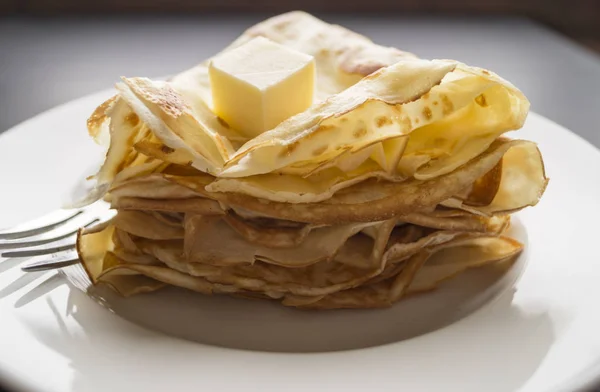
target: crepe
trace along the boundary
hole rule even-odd
[[[243,32],[224,52],[260,36],[314,57],[317,71],[316,103],[251,140],[213,113],[208,70],[210,59],[165,81],[130,76],[117,83],[117,95],[100,105],[87,122],[90,135],[108,147],[105,161],[97,175],[94,196],[101,195],[118,214],[104,226],[78,233],[78,252],[93,284],[106,283],[125,296],[174,285],[206,294],[223,294],[280,301],[283,305],[314,309],[386,307],[410,294],[431,290],[466,269],[514,261],[524,246],[506,235],[512,213],[538,203],[548,183],[540,150],[533,142],[508,138],[503,134],[523,127],[530,103],[517,88],[494,73],[452,60],[425,60],[397,49],[380,46],[360,35],[302,12],[292,12],[269,19]]]

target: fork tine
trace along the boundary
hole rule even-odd
[[[41,258],[41,260],[29,263],[21,268],[24,272],[44,271],[56,269],[61,268],[79,263],[77,252],[69,251],[50,256],[46,256]]]
[[[23,248],[40,245],[46,244],[67,238],[73,236],[77,233],[77,229],[73,231],[70,231],[66,233],[63,233],[55,237],[43,239],[28,241],[12,242],[4,243],[0,243],[0,250],[4,249],[8,249]]]
[[[6,230],[0,231],[0,240],[11,240],[38,235],[44,233],[60,226],[64,224],[83,213],[83,211],[79,210],[58,221],[39,227],[27,230],[15,231],[10,231]],[[30,222],[25,226],[30,226],[34,222]]]
[[[43,217],[18,226],[14,229],[6,230],[0,230],[0,250],[11,249],[7,252],[0,252],[0,257],[13,258],[30,258],[29,263],[21,268],[24,272],[41,271],[58,269],[72,282],[77,283],[77,287],[83,289],[91,284],[87,275],[80,263],[75,246],[76,234],[80,228],[87,228],[94,225],[108,223],[114,214],[105,202],[99,202],[76,211],[58,210]]]
[[[8,258],[25,257],[31,257],[61,252],[67,250],[74,249],[76,245],[72,241],[68,241],[66,244],[57,246],[54,244],[44,244],[40,246],[29,248],[26,250],[19,249],[7,252],[0,253],[0,257]]]
[[[16,241],[0,242],[0,249],[8,249],[23,248],[40,245],[46,244],[64,239],[71,236],[75,235],[79,229],[80,225],[77,225],[75,229],[70,229],[69,231],[56,234],[52,237],[32,240],[26,241]],[[91,225],[100,221],[100,219],[96,218],[90,222],[82,226],[87,227]]]

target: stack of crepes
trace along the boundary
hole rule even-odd
[[[247,30],[226,51],[259,35],[315,57],[317,72],[317,101],[310,108],[249,141],[212,112],[207,61],[164,82],[143,78],[125,78],[117,84],[118,94],[98,107],[87,123],[91,136],[110,145],[103,165],[96,177],[97,191],[118,213],[109,223],[79,233],[78,253],[93,283],[106,283],[125,296],[173,285],[203,293],[276,300],[287,306],[318,309],[383,307],[411,294],[430,290],[466,269],[501,263],[509,265],[524,248],[521,243],[505,235],[512,213],[538,202],[547,184],[542,158],[534,142],[504,138],[503,133],[522,127],[530,105],[521,91],[491,72],[448,60],[423,60],[397,49],[376,45],[365,37],[298,11],[271,18]]]

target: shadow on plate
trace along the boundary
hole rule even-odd
[[[221,296],[205,296],[177,288],[168,288],[152,294],[123,299],[108,289],[100,290],[103,302],[112,312],[133,323],[176,337],[200,343],[229,348],[258,351],[302,353],[338,351],[365,348],[402,341],[440,329],[468,315],[512,285],[523,268],[524,261],[522,257],[506,275],[499,269],[489,268],[470,271],[433,292],[409,297],[390,308],[367,310],[310,311],[284,307],[275,302],[246,300]]]
[[[179,288],[168,288],[157,292],[124,299],[105,287],[97,287],[92,292],[95,300],[119,316],[138,325],[176,337],[204,344],[228,348],[257,351],[301,353],[342,351],[377,346],[402,341],[446,327],[471,313],[513,286],[525,267],[528,247],[508,271],[500,266],[493,266],[468,271],[444,284],[436,291],[407,298],[390,308],[369,310],[304,311],[284,307],[275,302],[246,300],[221,296],[205,296]],[[56,287],[56,282],[51,280],[38,286],[18,300],[14,306],[22,306],[37,296],[48,291],[47,284]],[[526,230],[516,219],[510,234],[527,245]],[[3,291],[31,282],[35,274],[23,275]],[[77,317],[82,326],[86,321]],[[86,296],[74,296],[86,300]]]
[[[93,331],[100,318],[119,316],[138,325],[173,336],[204,344],[235,349],[285,353],[314,353],[358,349],[406,341],[397,347],[402,352],[428,347],[432,352],[428,359],[427,368],[454,375],[448,385],[460,382],[461,391],[497,391],[514,390],[525,384],[541,363],[555,338],[552,322],[546,311],[535,314],[524,312],[512,303],[514,284],[524,269],[529,252],[525,252],[508,271],[493,267],[470,271],[444,285],[434,292],[409,298],[386,310],[300,311],[269,302],[243,300],[220,296],[208,297],[175,288],[152,294],[125,299],[108,292],[103,296],[104,304],[114,314],[110,315],[89,304],[90,298],[80,291],[70,288],[66,310],[58,309],[51,298],[43,294],[64,284],[64,280],[56,276],[48,279],[17,300],[15,306],[23,306],[37,298],[44,297],[56,321],[57,329],[28,322],[27,326],[39,341],[68,358],[75,371],[72,386],[76,390],[92,385],[103,386],[106,382],[98,368],[113,369],[117,367],[132,374],[144,372],[143,363],[121,363],[119,348],[107,331],[91,334],[76,332],[66,327],[67,318],[74,318],[83,331]],[[418,372],[421,365],[417,362],[398,358],[404,364],[400,370],[384,355],[379,357],[369,350],[363,355],[356,351],[348,351],[353,361],[364,362],[364,368],[377,367],[381,371]],[[446,330],[412,339],[447,326],[469,314],[474,329],[454,347],[447,344]],[[120,338],[127,339],[127,334],[136,334],[130,337],[140,343],[139,355],[152,355],[154,335],[144,328],[120,329]],[[515,222],[512,235],[527,244],[526,232],[519,223]],[[95,352],[110,353],[89,360]],[[290,361],[311,357],[290,356]],[[485,307],[476,313],[470,314],[486,303]],[[443,346],[444,350],[434,350]]]
[[[304,311],[284,307],[275,302],[246,300],[220,296],[205,296],[179,288],[168,288],[155,293],[123,299],[106,287],[95,288],[92,292],[95,299],[117,315],[138,325],[176,337],[204,344],[228,348],[257,351],[301,353],[342,351],[377,346],[402,341],[440,329],[464,317],[512,287],[522,272],[529,252],[525,251],[507,272],[505,267],[496,265],[469,271],[443,285],[436,291],[410,297],[387,309],[363,310]],[[527,244],[526,231],[517,220],[512,228],[512,236]]]
[[[32,272],[30,273],[24,273],[10,283],[0,288],[0,299],[4,298],[23,288],[33,282],[45,273],[43,272]]]
[[[445,334],[432,334],[408,341],[409,349],[400,343],[399,350],[404,353],[425,347],[432,352],[426,367],[445,375],[452,374],[452,379],[448,381],[449,390],[459,386],[462,392],[479,391],[494,392],[516,390],[527,382],[542,362],[554,340],[554,333],[551,319],[545,311],[535,314],[523,311],[512,303],[513,293],[511,289],[470,317],[481,320],[473,323],[478,328],[451,349],[447,342],[443,345],[437,341],[446,339]],[[122,376],[144,372],[144,361],[123,363],[118,344],[129,333],[136,333],[135,339],[140,345],[139,356],[153,355],[153,335],[142,328],[125,329],[119,339],[113,339],[104,332],[97,334],[76,333],[65,327],[65,318],[74,317],[84,331],[93,330],[98,317],[114,317],[89,306],[89,299],[79,291],[72,290],[66,312],[58,309],[51,299],[47,298],[48,305],[55,317],[58,328],[49,328],[38,325],[28,325],[36,339],[68,358],[74,370],[72,390],[88,389],[92,384],[99,391],[107,385],[106,375],[118,370]],[[399,377],[405,372],[418,372],[421,365],[418,361],[402,360],[404,366],[400,368],[389,362],[389,355],[378,356],[371,350],[363,355],[356,351],[348,351],[352,362],[364,369],[375,367],[379,372],[392,373]],[[371,336],[385,330],[395,330],[401,321],[381,327],[374,324],[379,316],[374,319],[366,312],[364,323],[350,327],[346,325],[336,333],[356,338],[361,332]],[[282,325],[275,325],[263,331],[252,330],[241,335],[237,344],[246,347],[255,345]],[[303,317],[312,317],[314,326],[321,324],[320,332],[330,338],[336,334],[323,329],[319,313],[302,312]],[[234,342],[229,335],[234,328],[223,325],[225,332],[222,339],[215,339],[217,343]],[[294,366],[295,361],[310,360],[310,355],[301,357],[295,356],[287,357],[287,366]],[[283,336],[291,337],[291,333],[277,333],[274,338],[280,343]],[[238,343],[253,339],[252,332],[259,335],[254,344]],[[307,332],[301,332],[300,338],[306,343]],[[200,331],[207,332],[203,325],[195,325]],[[323,339],[307,340],[315,344]],[[426,339],[426,344],[419,343],[419,339]],[[104,352],[101,356],[93,356],[97,352]],[[385,338],[370,341],[384,342]],[[107,374],[96,370],[107,369]],[[394,334],[387,334],[388,339],[393,338]],[[214,360],[223,360],[219,354]],[[367,332],[366,324],[373,327]],[[200,378],[203,370],[197,369]],[[365,344],[370,340],[359,339]],[[355,330],[349,335],[346,330]],[[218,320],[209,322],[216,325]],[[318,328],[313,328],[308,331],[313,332]],[[444,350],[434,349],[443,346]],[[236,331],[243,330],[241,325]],[[494,319],[501,322],[489,322]]]

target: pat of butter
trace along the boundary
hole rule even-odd
[[[258,37],[237,48],[227,52],[212,60],[209,66],[209,72],[214,110],[216,114],[237,130],[249,137],[253,137],[273,128],[286,119],[305,110],[312,105],[315,85],[315,64],[312,56],[295,51],[262,37]]]

